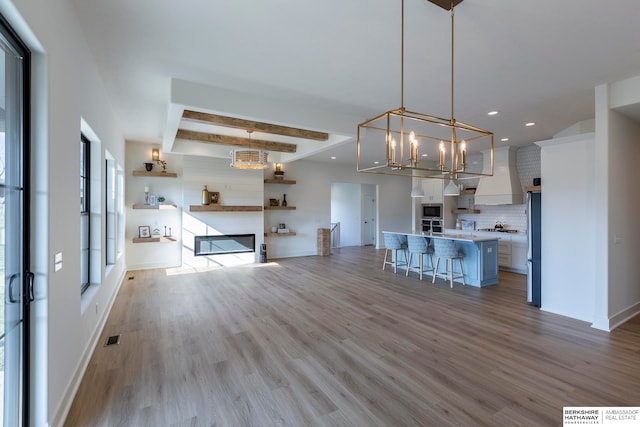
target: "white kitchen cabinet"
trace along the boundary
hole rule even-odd
[[[437,179],[422,179],[422,187],[424,194],[423,199],[423,203],[434,203],[439,204],[443,203],[443,180]]]
[[[511,251],[512,255],[511,269],[516,272],[523,274],[527,274],[528,247],[525,235],[516,235],[512,237],[512,247]]]
[[[499,254],[498,259],[498,263],[500,267],[505,267],[510,268],[512,263],[512,247],[511,243],[510,236],[499,236],[498,247]]]

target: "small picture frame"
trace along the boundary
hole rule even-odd
[[[139,226],[139,238],[150,238],[151,236],[151,231],[150,226]]]
[[[220,193],[218,192],[209,192],[210,196],[210,204],[216,205],[220,203]]]
[[[150,195],[149,198],[149,205],[154,206],[158,204],[157,200],[157,196],[155,195]]]
[[[269,199],[269,205],[270,207],[279,206],[279,202],[278,199],[274,199],[273,198]]]

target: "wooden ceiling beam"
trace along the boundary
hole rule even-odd
[[[314,131],[254,121],[230,117],[207,113],[198,112],[190,110],[184,110],[182,118],[186,119],[202,121],[222,126],[235,128],[258,132],[313,140],[318,141],[328,141],[328,133]]]
[[[269,151],[289,153],[295,153],[297,148],[295,144],[284,143],[246,138],[224,135],[206,133],[180,129],[177,130],[176,139],[183,139],[207,143],[214,144],[259,149]]]

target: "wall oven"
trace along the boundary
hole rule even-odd
[[[443,224],[442,219],[438,218],[422,218],[422,231],[424,232],[443,233]]]
[[[422,207],[422,217],[425,218],[442,218],[442,204],[423,204]]]

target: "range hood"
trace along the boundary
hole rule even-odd
[[[494,149],[494,172],[493,176],[481,177],[475,193],[475,205],[491,205],[524,204],[524,196],[516,168],[516,150],[509,146]],[[484,164],[483,173],[490,173],[490,150],[482,151]]]

